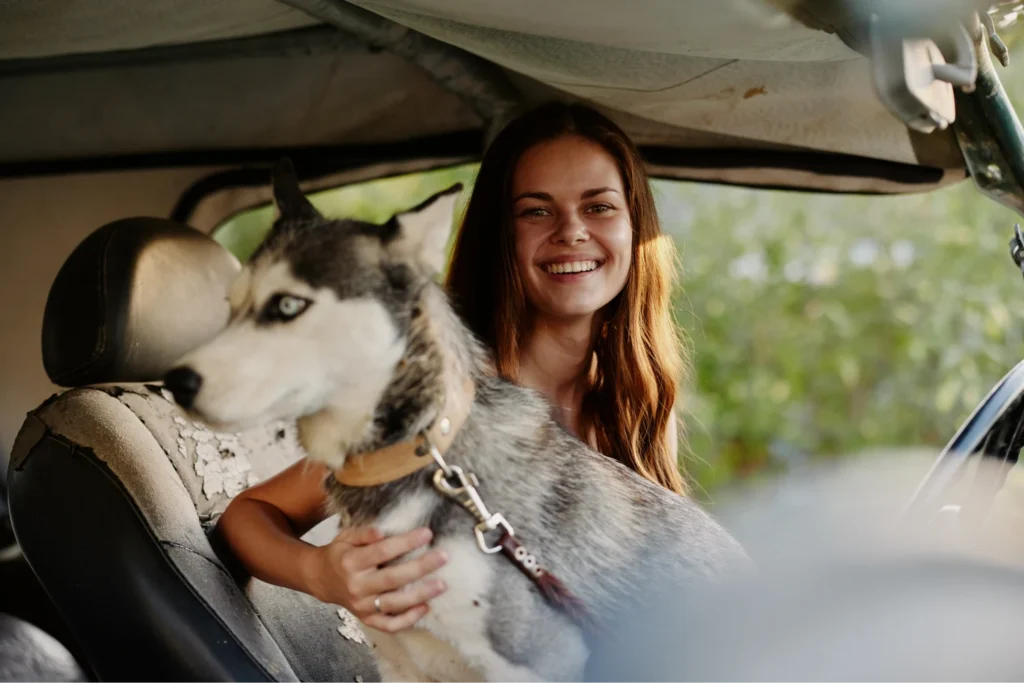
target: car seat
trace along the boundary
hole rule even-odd
[[[238,434],[216,433],[187,419],[157,381],[177,358],[220,331],[228,319],[227,286],[241,266],[231,254],[207,235],[161,218],[130,218],[105,225],[86,238],[65,261],[51,288],[44,313],[42,344],[45,369],[52,382],[67,389],[28,413],[12,451],[8,474],[11,519],[21,550],[69,626],[97,677],[112,680],[380,680],[372,656],[353,615],[305,595],[249,578],[210,532],[233,495],[304,457],[292,423],[276,423]],[[332,519],[312,530],[305,539],[320,544],[330,541],[337,521]]]

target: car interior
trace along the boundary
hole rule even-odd
[[[292,423],[271,424],[238,434],[220,434],[185,418],[159,381],[175,359],[215,335],[227,323],[226,289],[242,264],[213,234],[227,219],[270,202],[269,167],[282,156],[292,159],[307,192],[478,162],[490,139],[511,116],[544,100],[587,101],[612,117],[638,144],[655,178],[761,188],[872,195],[925,193],[965,182],[1013,210],[1024,209],[1024,136],[996,76],[1000,42],[995,32],[1020,3],[821,0],[518,0],[158,0],[7,0],[0,13],[0,249],[8,315],[0,359],[0,459],[0,680],[379,680],[372,652],[351,613],[248,577],[212,531],[231,497],[303,457]],[[332,518],[306,535],[310,542],[327,543],[337,528]]]

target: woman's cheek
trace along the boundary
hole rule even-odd
[[[604,248],[615,260],[628,266],[631,259],[633,233],[631,223],[627,220],[619,220],[604,226],[602,230],[596,231],[601,234]]]
[[[520,232],[516,232],[515,255],[516,263],[522,283],[525,287],[528,299],[533,299],[533,293],[538,275],[534,261],[538,246],[535,240],[531,240]]]
[[[527,232],[517,225],[514,225],[515,247],[515,256],[517,265],[520,270],[521,275],[526,276],[528,268],[532,261],[530,254],[530,247]]]

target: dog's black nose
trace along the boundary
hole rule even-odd
[[[177,403],[185,409],[190,409],[199,390],[202,384],[202,377],[191,368],[186,366],[181,366],[170,370],[164,377],[164,385],[173,395]]]

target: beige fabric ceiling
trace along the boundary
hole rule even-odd
[[[0,163],[183,151],[395,142],[455,131],[481,130],[485,124],[468,103],[443,89],[419,66],[365,44],[278,0],[0,0],[0,129]],[[805,27],[761,0],[351,0],[353,4],[503,67],[526,103],[550,97],[590,100],[612,114],[643,144],[679,149],[706,148],[788,149],[841,154],[952,170],[948,178],[962,177],[962,160],[950,134],[913,135],[876,100],[869,75],[869,61],[831,34]],[[772,184],[805,184],[807,173],[787,182],[785,169],[774,172]],[[886,182],[857,182],[840,186],[885,191]],[[720,174],[703,171],[697,176],[719,179]]]
[[[714,59],[800,62],[856,59],[859,55],[829,33],[809,29],[767,3],[752,0],[539,0],[354,0],[355,4],[392,18],[405,25],[432,26],[430,33],[447,31],[454,35],[471,27],[636,51]],[[588,71],[597,72],[597,64]]]
[[[837,36],[807,28],[766,4],[747,0],[638,0],[605,3],[592,0],[518,0],[514,4],[497,0],[352,0],[357,5],[579,97],[658,122],[771,143],[913,163],[919,162],[909,131],[884,108],[875,96],[867,59],[846,46]],[[954,166],[960,161],[955,157],[942,160]]]

